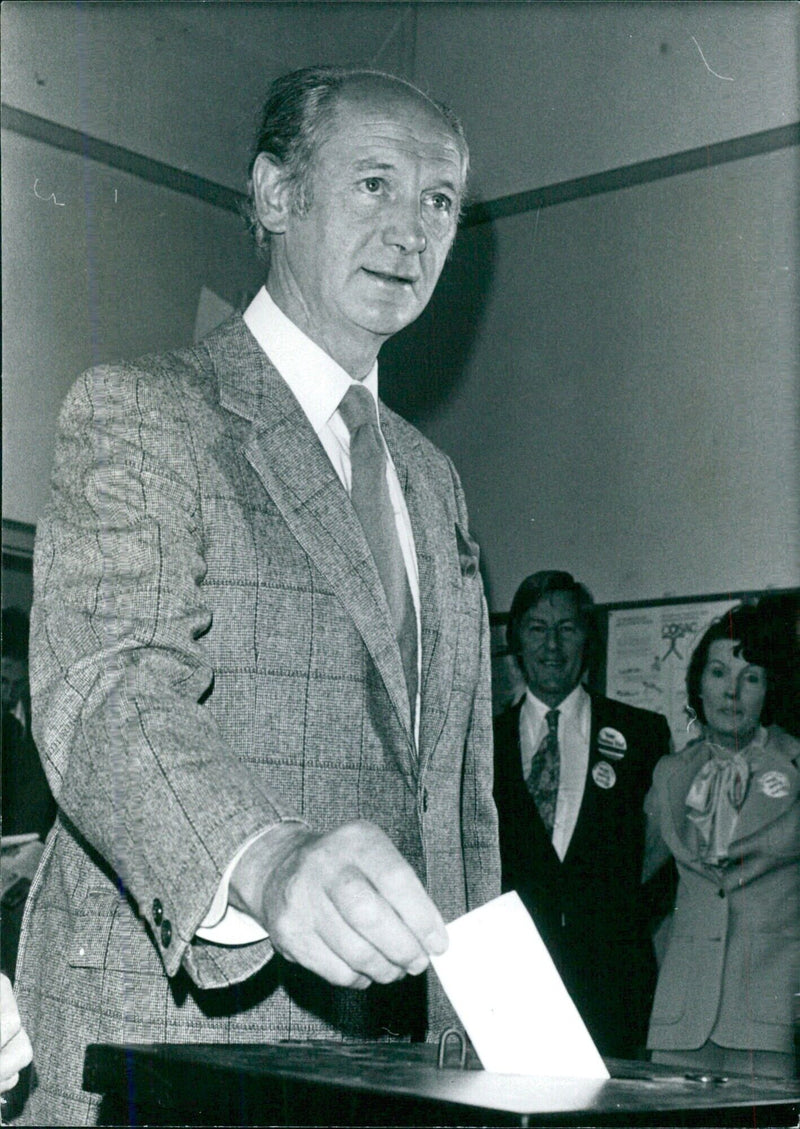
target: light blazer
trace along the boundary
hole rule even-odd
[[[460,482],[449,460],[404,421],[381,405],[381,422],[408,505],[419,565],[422,635],[420,742],[414,750],[402,662],[377,571],[346,492],[296,400],[237,314],[196,348],[92,370],[77,381],[62,410],[51,503],[37,535],[31,669],[36,737],[60,811],[28,903],[18,982],[20,1009],[34,1045],[40,1084],[26,1114],[33,1123],[77,1123],[96,1117],[96,1099],[80,1092],[83,1055],[89,1041],[267,1041],[281,1038],[418,1036],[425,1028],[425,978],[361,992],[338,990],[274,955],[268,941],[230,949],[193,939],[236,847],[260,828],[297,814],[321,832],[358,817],[379,824],[418,873],[447,921],[499,893],[496,817],[491,794],[491,702],[486,608]],[[434,1038],[452,1015],[432,975],[427,992],[427,1029]]]
[[[697,1049],[710,1037],[725,1047],[792,1052],[792,994],[797,991],[800,972],[800,742],[773,725],[753,771],[729,853],[732,862],[723,870],[700,862],[688,839],[685,800],[692,781],[709,754],[703,742],[693,742],[658,766],[647,802],[648,814],[678,863],[679,883],[669,942],[659,975],[648,1040],[652,1049]]]
[[[669,751],[669,729],[664,717],[592,693],[589,758],[582,805],[563,863],[558,857],[522,776],[519,730],[521,702],[495,719],[495,792],[499,821],[503,890],[515,889],[531,913],[571,994],[602,1054],[630,1058],[643,1049],[656,971],[640,880],[644,847],[644,801],[657,760]],[[605,755],[599,739],[605,727],[623,736],[626,747],[622,756]]]

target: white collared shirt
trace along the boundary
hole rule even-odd
[[[591,726],[591,698],[579,683],[558,706],[558,740],[560,756],[559,788],[552,837],[553,846],[562,862],[575,829],[584,791],[588,769]],[[533,758],[537,753],[547,730],[546,716],[551,707],[542,702],[527,688],[520,712],[520,741],[523,778],[527,779]]]
[[[266,289],[262,286],[242,317],[251,333],[289,387],[318,437],[333,467],[349,494],[351,487],[350,433],[337,407],[351,385],[357,382],[319,346],[304,334],[278,307]],[[252,837],[240,847],[227,867],[210,909],[197,931],[197,937],[220,944],[239,945],[264,939],[267,935],[261,925],[248,915],[228,904],[228,890],[231,875],[243,854],[268,829]],[[411,523],[395,467],[387,447],[387,481],[394,511],[396,525],[417,619],[418,688],[421,684],[421,640],[418,566]],[[378,361],[361,382],[378,402]],[[418,742],[420,707],[419,688],[415,709],[415,738]]]
[[[321,442],[338,476],[349,493],[351,486],[350,433],[337,407],[352,384],[360,383],[369,390],[378,405],[378,361],[362,381],[356,381],[319,346],[304,334],[278,307],[266,289],[262,286],[243,315],[246,325],[292,392]],[[417,653],[420,658],[420,611],[418,565],[410,519],[394,464],[387,447],[387,482],[394,511],[397,530],[417,617],[418,641]]]

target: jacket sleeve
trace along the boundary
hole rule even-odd
[[[642,882],[647,883],[668,860],[672,854],[661,833],[661,805],[664,792],[667,766],[665,761],[660,767],[656,766],[651,785],[644,802],[645,824],[645,849],[642,872]]]
[[[37,533],[30,665],[35,736],[53,793],[66,820],[104,861],[150,925],[167,974],[175,975],[181,963],[200,986],[219,986],[251,974],[272,955],[268,942],[229,951],[192,940],[237,845],[264,827],[294,815],[229,749],[204,700],[215,675],[205,662],[198,642],[212,622],[200,589],[205,570],[195,442],[183,405],[167,373],[154,380],[140,369],[126,366],[93,369],[76,383],[62,409],[53,476],[52,500]],[[169,920],[171,936],[164,942],[163,919]]]

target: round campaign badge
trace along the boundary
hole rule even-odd
[[[598,746],[601,754],[611,759],[621,759],[624,755],[627,748],[627,743],[623,734],[617,730],[611,727],[603,727],[598,734]]]
[[[759,789],[768,797],[774,799],[783,798],[788,795],[790,790],[788,777],[783,773],[776,770],[763,773],[759,778],[758,783]]]
[[[598,761],[592,769],[592,777],[597,786],[606,789],[612,788],[616,782],[616,775],[613,766],[605,761]]]

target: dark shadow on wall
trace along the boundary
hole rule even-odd
[[[488,223],[461,230],[429,305],[417,321],[383,346],[380,355],[381,397],[388,405],[424,431],[425,420],[433,415],[456,393],[476,338],[493,277],[496,241],[493,225]],[[456,460],[459,452],[450,452]]]

